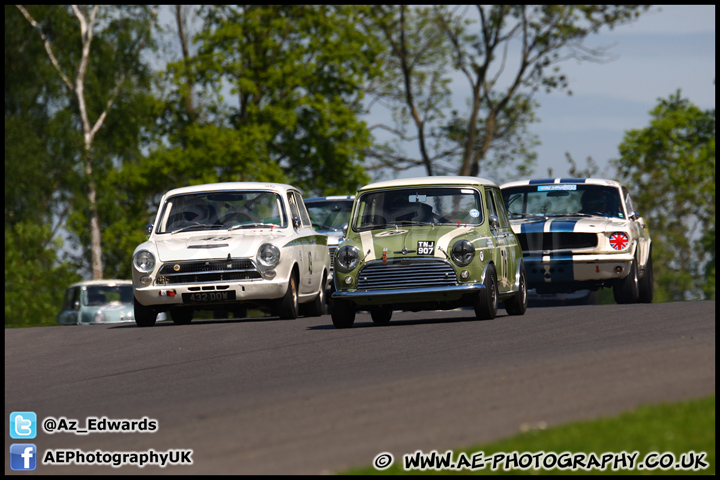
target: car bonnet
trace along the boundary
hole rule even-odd
[[[517,234],[540,233],[565,233],[569,232],[580,233],[599,233],[611,230],[623,229],[627,227],[627,220],[616,218],[609,218],[598,216],[589,217],[576,215],[568,215],[566,216],[540,217],[534,217],[519,219],[511,219],[510,222],[514,232]]]
[[[378,229],[354,233],[353,237],[358,240],[357,245],[361,252],[361,258],[365,256],[365,261],[369,261],[382,258],[384,250],[387,258],[406,257],[447,258],[444,252],[449,252],[453,244],[458,238],[472,233],[476,229],[472,226],[431,226],[399,226],[395,228]],[[432,254],[422,252],[431,249]]]
[[[155,239],[155,243],[160,262],[190,260],[212,258],[225,258],[229,255],[234,258],[253,257],[257,254],[258,248],[265,243],[274,243],[280,248],[291,239],[290,235],[278,229],[261,228],[235,230],[231,232],[223,231],[185,232],[173,235],[165,235],[170,238]]]

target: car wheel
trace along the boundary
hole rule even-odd
[[[331,316],[333,324],[336,328],[351,328],[354,322],[356,314],[354,303],[346,300],[336,299],[332,299],[332,311]]]
[[[327,288],[325,297],[326,301],[325,308],[325,314],[331,314],[332,312],[332,294],[335,290],[333,281],[329,283],[331,284]]]
[[[294,273],[291,273],[288,284],[287,290],[281,302],[279,309],[279,315],[280,319],[296,319],[298,315],[299,306],[298,302],[297,281]]]
[[[639,282],[639,296],[638,301],[641,303],[652,303],[654,291],[652,261],[652,251],[650,251],[645,268],[643,276]]]
[[[185,325],[191,323],[193,316],[194,311],[190,308],[175,308],[170,310],[170,314],[173,321],[176,325]]]
[[[158,313],[155,308],[151,307],[144,306],[137,301],[137,299],[134,299],[134,313],[135,321],[138,327],[149,327],[155,325]]]
[[[376,325],[385,325],[389,324],[392,317],[393,311],[390,307],[380,308],[371,310],[371,317],[373,321]]]
[[[631,263],[630,271],[626,277],[617,281],[613,288],[613,293],[616,303],[621,304],[626,304],[637,303],[639,296],[639,284],[636,261],[634,259]]]
[[[306,306],[306,316],[311,317],[315,317],[323,315],[325,308],[325,291],[326,279],[324,276],[320,286],[319,291],[315,299]]]
[[[520,272],[519,288],[517,293],[513,297],[513,298],[504,302],[506,311],[510,315],[522,315],[526,312],[528,299],[527,290],[526,272],[523,265]]]
[[[480,320],[486,320],[495,318],[497,311],[498,297],[496,273],[493,265],[489,265],[486,272],[484,282],[485,288],[481,291],[480,291],[475,300],[475,309],[476,317]]]

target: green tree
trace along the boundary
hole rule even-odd
[[[51,10],[56,15],[46,15],[50,11],[45,7],[29,9],[17,4],[17,8],[27,21],[28,27],[36,31],[47,55],[46,61],[54,68],[66,88],[67,94],[59,108],[69,108],[73,111],[75,127],[80,132],[81,146],[76,161],[81,168],[85,201],[81,205],[85,210],[82,215],[87,221],[82,231],[89,232],[89,248],[92,277],[98,279],[103,277],[102,222],[98,206],[100,193],[98,183],[111,164],[112,155],[119,153],[110,148],[110,156],[102,156],[96,145],[96,139],[117,101],[127,95],[134,98],[136,88],[141,87],[145,71],[141,56],[144,49],[151,45],[150,32],[157,12],[149,6],[119,6],[109,9],[98,6],[80,6],[74,5]],[[74,39],[69,38],[65,29],[62,37],[54,37],[53,24],[58,21],[57,17],[70,16],[75,18],[77,24]],[[18,29],[15,34],[25,35],[26,31]]]
[[[632,191],[633,199],[649,226],[653,242],[653,257],[656,287],[655,293],[657,301],[675,301],[704,298],[715,299],[715,110],[702,110],[680,95],[679,91],[663,100],[650,112],[651,120],[646,128],[627,131],[619,148],[620,158],[613,161],[622,182]]]
[[[167,118],[172,119],[160,145],[150,155],[150,164],[162,163],[172,179],[186,179],[177,185],[214,181],[271,180],[291,183],[311,194],[350,193],[369,179],[362,168],[362,151],[371,142],[367,127],[358,117],[364,84],[379,68],[375,61],[377,41],[363,32],[359,20],[367,12],[365,8],[337,6],[209,6],[200,11],[205,26],[196,37],[198,53],[169,66],[168,72],[175,85],[168,94]],[[186,108],[191,90],[198,99],[191,112]]]
[[[68,127],[68,116],[57,110],[58,101],[63,95],[64,85],[49,63],[43,45],[36,38],[17,34],[27,28],[27,23],[15,6],[5,6],[5,240],[5,326],[23,326],[31,324],[53,324],[61,305],[64,286],[81,279],[73,265],[59,261],[57,252],[63,247],[59,230],[70,213],[70,198],[62,187],[78,181],[72,160],[76,138]],[[56,21],[48,26],[48,36],[61,37],[72,28],[66,17],[56,16]],[[53,16],[61,6],[37,7],[46,10]]]
[[[647,6],[583,5],[478,5],[454,7],[436,6],[429,8],[385,7],[374,18],[380,36],[390,45],[385,88],[375,88],[378,99],[386,104],[395,115],[396,125],[383,127],[399,141],[385,143],[374,156],[392,158],[396,169],[425,165],[427,174],[448,173],[473,176],[513,169],[525,174],[530,174],[536,157],[534,149],[538,139],[528,133],[528,126],[537,120],[534,114],[537,104],[534,98],[537,92],[568,89],[568,81],[560,70],[560,63],[569,59],[599,61],[607,59],[606,48],[592,49],[583,44],[585,38],[605,28],[612,28],[637,18]],[[449,105],[449,76],[467,82],[469,94],[466,99],[467,109]],[[399,149],[410,140],[417,142],[421,158],[414,160]]]

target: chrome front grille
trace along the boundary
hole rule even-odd
[[[330,269],[331,273],[334,269],[334,262],[335,254],[337,250],[338,246],[330,246],[329,249],[329,253]]]
[[[521,233],[516,235],[524,252],[533,251],[537,251],[570,250],[584,248],[593,248],[597,246],[598,238],[596,233],[553,232],[545,233],[538,232],[536,233]]]
[[[161,285],[176,284],[205,283],[223,281],[232,281],[262,278],[253,261],[246,259],[229,259],[227,260],[211,260],[172,262],[165,263],[161,267],[156,282]]]
[[[380,288],[410,288],[453,285],[457,285],[457,276],[453,267],[446,261],[438,259],[414,258],[389,259],[386,266],[381,260],[368,262],[361,270],[358,276],[357,289]]]

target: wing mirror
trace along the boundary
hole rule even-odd
[[[489,218],[489,223],[491,228],[498,229],[499,227],[499,220],[497,216],[495,215],[490,215]]]

